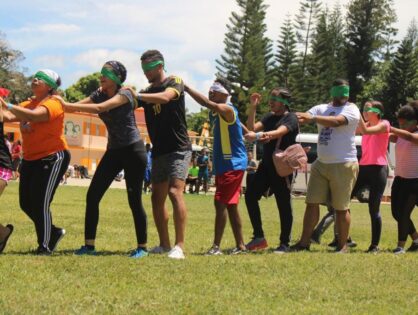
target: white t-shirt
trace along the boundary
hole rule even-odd
[[[338,127],[325,127],[319,124],[317,124],[319,134],[318,139],[318,147],[317,152],[319,161],[327,164],[336,163],[340,163],[357,161],[357,152],[355,142],[355,133],[360,117],[360,112],[356,105],[352,103],[346,103],[345,105],[336,107],[331,104],[323,104],[312,107],[308,112],[313,115],[320,116],[336,116],[341,115],[345,117],[347,121],[347,125],[342,125]]]

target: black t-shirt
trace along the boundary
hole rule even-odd
[[[165,79],[160,86],[151,86],[140,92],[146,94],[159,93],[169,89],[176,91],[177,97],[166,104],[156,104],[146,103],[142,101],[138,102],[144,109],[148,132],[153,145],[153,157],[178,151],[184,151],[191,150],[191,145],[187,131],[185,103],[184,83],[181,78],[172,76]]]
[[[290,112],[284,115],[280,116],[275,115],[270,112],[265,115],[261,120],[262,125],[263,124],[265,132],[275,130],[280,126],[286,126],[289,132],[280,139],[274,140],[267,143],[263,145],[263,162],[272,162],[272,155],[275,149],[277,141],[281,141],[279,146],[280,150],[284,150],[288,147],[296,143],[296,137],[299,131],[298,124],[298,120],[296,114]]]
[[[115,149],[127,146],[140,140],[140,136],[137,127],[134,112],[134,97],[129,90],[119,90],[118,94],[122,95],[128,98],[129,101],[127,103],[112,109],[106,112],[99,113],[99,116],[106,126],[108,133],[108,142],[107,147],[110,149]],[[101,103],[108,100],[110,98],[106,94],[98,90],[90,94],[90,99],[95,103]]]
[[[12,169],[12,164],[11,155],[8,147],[5,141],[4,136],[4,127],[3,122],[0,122],[0,167],[10,169]]]

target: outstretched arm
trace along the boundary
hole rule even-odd
[[[222,116],[222,117],[226,122],[230,123],[234,122],[235,118],[235,116],[234,111],[232,107],[226,104],[219,104],[209,100],[207,97],[195,90],[186,85],[185,86],[185,91],[197,102],[201,105],[217,113]]]
[[[396,136],[397,136],[403,139],[411,142],[415,144],[418,144],[418,134],[416,133],[412,133],[408,131],[402,129],[394,128],[396,127],[391,127],[390,131]]]
[[[9,121],[15,121],[20,120],[30,122],[43,122],[49,120],[49,112],[45,106],[39,106],[32,110],[16,105],[6,103],[3,98],[0,97],[0,101],[3,108],[8,110],[11,113],[3,116],[9,119]]]
[[[110,99],[104,102],[100,103],[93,103],[91,99],[87,98],[79,102],[75,103],[71,103],[64,101],[63,97],[57,96],[53,97],[60,101],[64,108],[70,111],[74,111],[97,114],[108,111],[115,108],[120,106],[129,102],[128,98],[124,95],[116,94]]]

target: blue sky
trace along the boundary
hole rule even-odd
[[[230,12],[237,9],[236,0],[213,0],[209,1],[183,0],[174,1],[162,0],[145,1],[141,0],[63,0],[59,1],[43,0],[17,0],[4,2],[0,14],[0,28],[12,48],[22,51],[26,58],[21,64],[30,74],[41,68],[52,68],[62,76],[64,89],[82,76],[99,70],[105,61],[113,59],[121,61],[128,69],[127,83],[141,88],[148,85],[141,71],[139,58],[142,52],[152,48],[159,49],[165,56],[168,72],[180,76],[189,84],[206,93],[216,71],[215,60],[223,51],[223,41]],[[299,0],[265,0],[269,7],[267,14],[268,37],[277,41],[280,27],[287,14],[295,15],[299,7]],[[404,36],[409,23],[418,11],[418,0],[395,0],[395,6],[398,16],[397,26],[399,30],[398,38]],[[188,98],[187,105],[190,112],[199,111],[199,106]],[[337,0],[323,0],[322,3],[333,7]],[[340,5],[346,5],[349,0],[339,0]]]

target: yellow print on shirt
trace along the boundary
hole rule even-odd
[[[154,104],[153,106],[154,114],[157,115],[161,113],[161,104]]]

